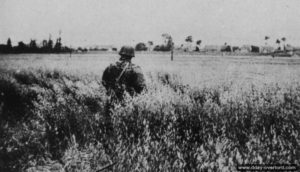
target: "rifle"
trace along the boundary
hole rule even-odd
[[[127,62],[126,66],[125,66],[119,76],[117,77],[116,82],[117,83],[118,83],[125,72],[128,67],[130,63],[131,62]]]
[[[120,97],[120,93],[121,95],[123,91],[122,91],[123,89],[121,85],[120,86],[120,81],[125,72],[128,67],[130,63],[131,62],[125,62],[126,64],[125,66],[117,78],[116,78],[114,83],[112,83],[113,87],[114,88],[112,88],[108,91],[111,98],[112,97]]]

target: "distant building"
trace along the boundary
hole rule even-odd
[[[253,45],[244,45],[240,47],[240,53],[251,53],[249,52],[256,53],[260,53],[262,51],[262,47],[257,46]],[[263,46],[266,47],[268,46]]]
[[[117,48],[115,46],[111,45],[93,45],[95,46],[90,46],[89,50],[92,51],[109,51],[107,52],[117,51]]]
[[[189,52],[195,50],[195,48],[196,47],[192,46],[192,42],[185,42],[185,45],[184,43],[182,47],[184,51]]]
[[[267,46],[261,46],[260,49],[260,53],[270,53],[275,51],[275,48],[271,46],[265,45]]]
[[[242,47],[241,45],[240,52],[243,53],[247,53],[251,52],[251,45],[243,45]]]
[[[222,47],[223,46],[215,45],[205,45],[204,47],[204,51],[209,52],[220,52]]]

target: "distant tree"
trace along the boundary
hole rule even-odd
[[[173,57],[174,43],[171,35],[166,33],[162,34],[163,39],[164,38],[166,45],[164,48],[164,51],[171,51],[171,61],[173,61]]]
[[[157,45],[152,49],[155,51],[171,51],[171,47],[164,45]]]
[[[17,52],[20,53],[24,53],[28,51],[27,45],[23,42],[21,40],[19,43],[18,41]]]
[[[271,38],[269,36],[265,36],[265,40],[269,40]]]
[[[26,47],[26,45],[23,41],[19,41],[21,42],[18,42],[18,47]]]
[[[7,50],[7,46],[4,44],[0,44],[0,53],[8,53],[6,52]]]
[[[50,50],[52,50],[53,46],[53,42],[50,37],[47,44],[47,48]]]
[[[7,48],[10,49],[12,48],[12,45],[11,40],[12,39],[8,38],[7,43]]]
[[[197,40],[196,43],[196,50],[194,51],[200,51],[200,46],[202,42],[201,40]]]
[[[156,45],[153,49],[155,51],[161,51],[161,46],[160,45]]]
[[[140,42],[140,43],[137,44],[135,48],[136,51],[146,51],[147,49],[147,47],[145,43]]]
[[[269,36],[265,36],[264,41],[265,39],[265,45],[268,45],[268,40],[271,38]]]
[[[193,40],[192,36],[187,36],[185,40],[187,42],[191,42],[189,43],[193,42]]]
[[[154,46],[153,41],[148,41],[148,50],[151,51],[152,49],[153,44]]]
[[[36,40],[31,40],[29,44],[29,51],[32,53],[36,53],[38,49],[36,42]]]
[[[77,50],[79,52],[87,52],[89,50],[86,48],[78,47]],[[108,51],[108,49],[103,49],[105,48],[99,50]]]
[[[49,37],[49,40],[44,40],[40,43],[43,45],[38,45],[36,41],[37,40],[31,39],[30,41],[27,45],[23,42],[22,41],[18,42],[18,45],[13,47],[11,41],[11,40],[9,37],[6,44],[0,44],[0,52],[3,53],[59,53],[68,52],[72,51],[72,49],[66,46],[63,46],[61,42],[61,38],[59,37],[56,41],[56,43],[54,47],[53,46],[53,42],[51,39],[51,34]],[[82,49],[83,51],[86,49]]]
[[[258,53],[259,53],[260,49],[258,46],[251,45],[251,52]]]
[[[42,43],[42,47],[47,47],[48,43],[47,40],[43,40]]]
[[[56,43],[54,47],[54,49],[56,52],[60,52],[62,47],[61,40],[61,38],[58,38],[56,41]]]
[[[170,35],[166,33],[165,33],[163,34],[162,35],[162,36],[164,43],[163,45],[157,45],[152,49],[155,51],[172,51],[173,49],[173,45],[174,45],[171,35]]]
[[[44,53],[47,49],[48,47],[48,41],[47,40],[43,40],[42,43],[42,47],[41,48]]]
[[[5,44],[0,44],[0,52],[4,53],[8,53],[12,52],[12,47],[11,40],[9,37],[5,46]]]
[[[280,46],[280,42],[281,43],[279,39],[277,39],[276,42],[277,45],[278,43],[278,50],[281,50]]]
[[[108,51],[108,49],[106,48],[100,48],[99,51]],[[79,48],[78,50],[80,50]]]
[[[235,52],[240,51],[240,47],[237,46],[233,46],[232,48],[232,52]]]
[[[280,40],[278,38],[276,41],[276,44],[280,44]]]
[[[286,50],[286,44],[285,46],[286,38],[285,37],[281,38],[281,39],[283,43],[283,49]]]
[[[227,45],[225,45],[221,47],[221,52],[232,52],[232,50],[231,46]]]
[[[163,35],[162,33],[163,40],[164,38],[165,46],[163,49],[165,51],[169,51],[173,49],[173,43],[174,45],[173,40],[170,34],[164,33]]]
[[[36,40],[31,40],[29,44],[29,47],[35,49],[37,48]]]
[[[185,38],[186,46],[184,49],[184,51],[191,51],[191,46],[192,48],[191,42],[192,44],[193,40],[192,36],[188,36]]]
[[[232,52],[232,50],[231,46],[226,43],[228,42],[225,42],[223,46],[221,48],[221,52]]]

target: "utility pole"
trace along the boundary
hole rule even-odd
[[[72,55],[72,49],[70,44],[70,60]]]
[[[171,61],[173,61],[174,47],[174,43],[172,41],[171,45],[172,43],[171,50]]]
[[[59,43],[61,43],[61,35],[62,31],[60,29],[59,31]]]
[[[166,45],[164,46],[167,46],[168,50],[170,47],[171,53],[171,61],[173,61],[173,55],[174,43],[172,38],[170,34],[165,33],[163,34],[162,35],[162,36]]]

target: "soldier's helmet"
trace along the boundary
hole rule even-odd
[[[130,46],[122,46],[119,52],[119,55],[123,56],[134,57],[135,55],[134,48]]]

